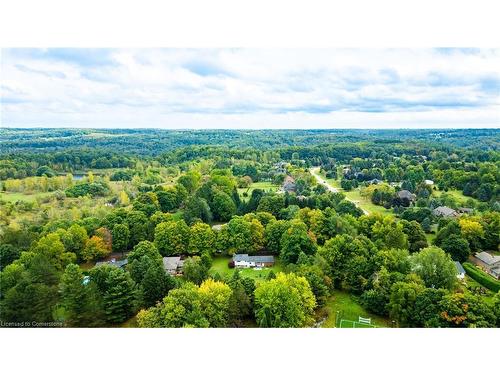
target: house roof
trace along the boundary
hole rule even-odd
[[[490,254],[484,251],[475,254],[475,257],[479,259],[485,263],[489,265],[493,265],[497,263],[500,263],[500,256],[493,256]]]
[[[415,196],[409,191],[407,190],[402,190],[397,192],[398,197],[402,199],[407,199],[409,200],[414,199]]]
[[[454,216],[458,213],[453,209],[445,206],[439,206],[433,210],[434,215],[450,216]]]
[[[456,261],[454,263],[458,273],[461,274],[465,274],[465,270],[464,269],[460,262]]]
[[[170,270],[172,271],[176,270],[179,266],[182,266],[183,262],[180,257],[180,256],[176,257],[164,257],[163,260],[164,267],[166,270]]]
[[[247,262],[255,262],[270,263],[274,263],[274,256],[250,256],[247,254],[234,254],[233,257],[233,261],[238,262],[246,261]]]

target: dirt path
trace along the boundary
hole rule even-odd
[[[315,177],[319,184],[323,185],[324,186],[330,191],[336,193],[340,191],[339,189],[334,187],[331,185],[324,179],[319,174],[320,167],[313,167],[309,169],[309,172]],[[365,215],[369,215],[369,212],[359,206],[359,202],[346,198],[348,200],[355,204],[356,206],[362,210]]]

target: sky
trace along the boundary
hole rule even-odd
[[[188,128],[299,128],[303,129],[330,128],[475,128],[500,128],[500,49],[101,49],[2,49],[0,76],[0,127],[167,128],[171,129]]]

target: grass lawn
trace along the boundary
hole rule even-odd
[[[465,204],[467,200],[471,199],[476,203],[480,202],[474,198],[465,196],[461,191],[457,190],[448,190],[447,192],[441,191],[434,191],[434,195],[438,197],[439,197],[444,193],[446,193],[454,198],[459,202],[462,204]]]
[[[330,179],[325,179],[332,187],[337,188],[340,192],[344,193],[347,199],[352,201],[358,205],[361,208],[365,210],[369,213],[379,213],[383,215],[394,215],[392,211],[380,206],[373,204],[370,199],[361,196],[359,188],[354,189],[350,191],[345,191],[341,188],[340,184],[340,180]],[[321,176],[324,178],[324,175]]]
[[[342,319],[357,321],[360,316],[366,318],[371,318],[373,324],[379,327],[390,327],[392,322],[387,318],[375,315],[368,312],[348,293],[343,291],[335,291],[329,299],[323,309],[327,312],[328,316],[324,323],[320,326],[323,328],[334,328],[335,326],[337,310],[339,311]]]
[[[245,268],[239,269],[241,277],[249,277],[253,279],[258,283],[265,280],[271,270],[276,274],[282,270],[282,268],[278,261],[276,261],[275,266],[268,268],[264,268],[260,270],[256,270],[251,268]],[[231,277],[235,270],[228,267],[228,263],[231,259],[231,257],[224,257],[214,257],[212,266],[209,271],[210,275],[217,273],[224,278]]]
[[[484,292],[484,294],[480,294],[479,296],[483,299],[488,303],[491,304],[496,293],[492,291],[489,290],[470,277],[470,276],[466,275],[465,277],[465,281],[467,289],[469,292],[475,295],[478,295],[475,291],[474,289],[478,288],[482,288]]]
[[[324,173],[320,173],[316,170],[315,174],[319,173],[319,174],[327,183],[327,184],[341,192],[346,196],[346,199],[354,203],[366,213],[370,214],[373,213],[379,213],[383,215],[390,215],[394,216],[393,212],[381,206],[376,205],[371,202],[371,200],[365,197],[361,196],[359,187],[350,191],[346,191],[341,188],[340,179],[336,179],[326,178]]]
[[[9,202],[24,201],[29,202],[33,202],[39,197],[45,197],[50,195],[54,193],[52,192],[42,192],[30,194],[19,193],[9,192],[1,192],[0,195],[0,200],[3,200]]]
[[[279,189],[279,186],[274,184],[270,182],[254,182],[247,188],[238,188],[238,193],[239,193],[242,200],[247,201],[248,201],[254,189],[261,189],[267,192],[276,191]],[[243,193],[247,193],[247,197],[243,197]]]

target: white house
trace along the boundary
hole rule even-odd
[[[274,256],[250,256],[247,254],[235,254],[233,257],[234,266],[237,268],[244,268],[265,267],[272,267],[274,264]]]

